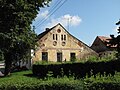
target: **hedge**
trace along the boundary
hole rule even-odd
[[[34,75],[39,76],[41,78],[47,77],[47,75],[49,72],[53,72],[51,73],[53,77],[64,76],[64,75],[69,77],[69,75],[74,75],[76,79],[77,78],[82,78],[86,76],[87,74],[89,78],[90,76],[94,75],[95,78],[97,74],[100,73],[100,76],[107,76],[111,75],[114,76],[115,72],[120,72],[120,60],[118,59],[119,60],[114,60],[103,62],[105,61],[99,62],[93,62],[77,63],[70,63],[54,64],[49,64],[41,65],[43,64],[39,65],[33,65],[33,66],[32,70]]]

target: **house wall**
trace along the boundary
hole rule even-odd
[[[54,28],[48,33],[41,38],[39,39],[38,43],[39,45],[36,51],[35,50],[35,55],[33,59],[35,61],[41,61],[42,59],[42,52],[48,52],[48,61],[52,61],[56,62],[57,60],[57,52],[61,52],[62,54],[62,61],[70,61],[70,53],[75,53],[77,59],[79,59],[84,58],[89,56],[87,55],[95,54],[96,56],[96,53],[87,46],[74,37],[69,34],[69,33],[64,30],[64,28],[59,25]],[[65,34],[66,39],[64,40],[62,40],[62,35],[64,36]],[[56,39],[53,39],[53,35],[54,33],[54,38]],[[56,34],[57,36],[57,41],[56,38]]]

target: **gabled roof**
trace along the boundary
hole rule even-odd
[[[106,47],[112,47],[110,48],[115,47],[117,46],[111,46],[109,43],[109,42],[112,38],[111,37],[101,36],[97,36],[102,42]]]
[[[48,29],[47,27],[47,30],[38,35],[39,40],[41,38],[48,33],[54,28],[58,26],[59,25],[71,36],[78,40],[79,41],[83,43],[83,42],[78,39],[69,33],[59,22],[58,24],[53,27]]]
[[[38,36],[39,40],[41,38],[49,32],[54,28],[58,26],[59,25],[63,27],[59,22],[58,24],[54,26],[51,28],[46,28],[46,30],[40,34]]]
[[[101,41],[105,43],[106,42],[110,42],[108,41],[112,38],[103,36],[98,36],[98,37]]]
[[[92,50],[89,46],[78,39],[74,36],[69,33],[59,22],[58,24],[49,29],[47,27],[47,30],[40,34],[38,36],[39,39],[43,37],[45,35],[52,30],[53,30],[53,28],[57,27],[59,25],[71,36],[75,39],[82,43],[83,44],[87,47],[91,49]],[[96,53],[94,50],[93,51]]]

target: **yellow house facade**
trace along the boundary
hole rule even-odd
[[[69,61],[73,59],[80,59],[85,58],[83,59],[90,57],[88,56],[95,55],[96,57],[97,53],[94,51],[88,46],[78,39],[76,38],[72,35],[60,24],[60,23],[55,26],[49,29],[48,27],[43,33],[42,33],[38,35],[39,40],[38,41],[38,45],[33,58],[33,61],[49,61],[58,62]]]

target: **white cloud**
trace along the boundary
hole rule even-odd
[[[75,15],[76,16],[72,16],[68,14],[65,15],[55,19],[51,19],[50,24],[49,22],[46,26],[45,24],[45,28],[50,28],[54,26],[59,23],[61,23],[65,28],[68,24],[69,22],[69,26],[78,26],[82,20],[79,16]]]
[[[42,18],[46,18],[48,16],[49,12],[47,9],[46,11],[42,12],[40,12],[37,16],[35,20],[41,19]]]

